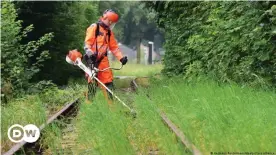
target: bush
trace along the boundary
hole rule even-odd
[[[40,51],[39,48],[49,41],[50,41],[53,36],[51,33],[46,34],[36,41],[31,41],[26,44],[22,44],[22,39],[26,37],[28,33],[33,30],[33,24],[23,29],[21,25],[22,21],[17,20],[17,14],[13,3],[6,1],[2,1],[1,4],[1,33],[1,67],[2,75],[1,82],[2,83],[1,87],[9,85],[8,91],[4,92],[1,91],[1,95],[3,92],[5,95],[18,94],[19,92],[23,93],[26,89],[30,87],[30,80],[34,75],[40,71],[40,67],[42,67],[42,62],[49,58],[48,51]]]
[[[221,81],[235,81],[241,83],[248,83],[256,85],[264,85],[276,86],[276,72],[275,67],[276,63],[275,44],[276,33],[275,29],[276,17],[276,7],[275,2],[254,2],[251,1],[247,2],[159,2],[151,3],[155,8],[158,13],[159,21],[159,26],[164,28],[166,32],[166,42],[165,44],[166,52],[164,60],[164,68],[163,73],[167,75],[185,75],[191,73],[191,66],[197,65],[194,69],[193,73],[198,74],[198,73],[210,75]]]

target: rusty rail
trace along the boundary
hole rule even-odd
[[[59,111],[48,119],[46,123],[43,124],[39,127],[40,131],[44,129],[46,126],[47,125],[51,123],[57,118],[73,107],[75,103],[76,103],[80,100],[78,99],[77,99],[72,102],[67,104]],[[3,154],[4,155],[11,155],[17,152],[17,150],[18,152],[20,148],[24,146],[27,142],[23,141],[21,142],[16,144],[8,151]]]
[[[158,108],[157,110],[158,112],[163,121],[174,133],[181,141],[182,144],[187,148],[195,155],[202,155],[202,154],[195,146],[195,145],[188,141],[188,140],[182,131],[167,117],[164,112],[161,112]],[[137,78],[136,78],[131,82],[132,84],[132,86],[136,87],[134,88],[135,90],[138,89],[138,86],[136,82],[135,82]]]
[[[160,115],[161,116],[163,120],[167,125],[176,135],[181,141],[183,145],[184,145],[189,149],[190,149],[193,154],[196,155],[201,155],[202,153],[191,143],[190,143],[186,137],[180,129],[179,128],[178,129],[176,125],[172,123],[172,121],[168,119],[168,117],[164,114],[166,113],[161,112]]]

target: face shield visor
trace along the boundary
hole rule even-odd
[[[108,25],[111,30],[116,26],[114,25],[118,22],[119,18],[119,15],[114,11],[110,9],[109,9],[105,11],[103,15],[103,18],[108,20],[106,24]]]
[[[110,30],[111,30],[115,27],[116,23],[113,23],[109,26]]]

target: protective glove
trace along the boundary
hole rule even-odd
[[[85,60],[88,64],[92,64],[96,61],[97,55],[92,53],[93,52],[86,52],[86,54],[84,56]]]
[[[123,64],[121,65],[125,65],[126,64],[128,60],[126,56],[124,56],[124,57],[120,59],[120,62]]]

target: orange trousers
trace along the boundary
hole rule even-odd
[[[106,99],[109,101],[107,102],[111,104],[113,99],[111,94],[99,83],[94,83],[97,81],[91,81],[93,80],[89,79],[87,74],[86,73],[86,77],[88,80],[88,89],[87,98],[88,100],[92,100],[92,99],[95,95],[96,91],[96,87],[99,86],[102,90]],[[113,90],[113,74],[111,69],[109,69],[102,72],[98,72],[97,74],[97,78],[103,83],[110,89]],[[101,70],[109,67],[109,62],[107,56],[105,56],[101,61],[98,66],[98,70],[99,68]]]

